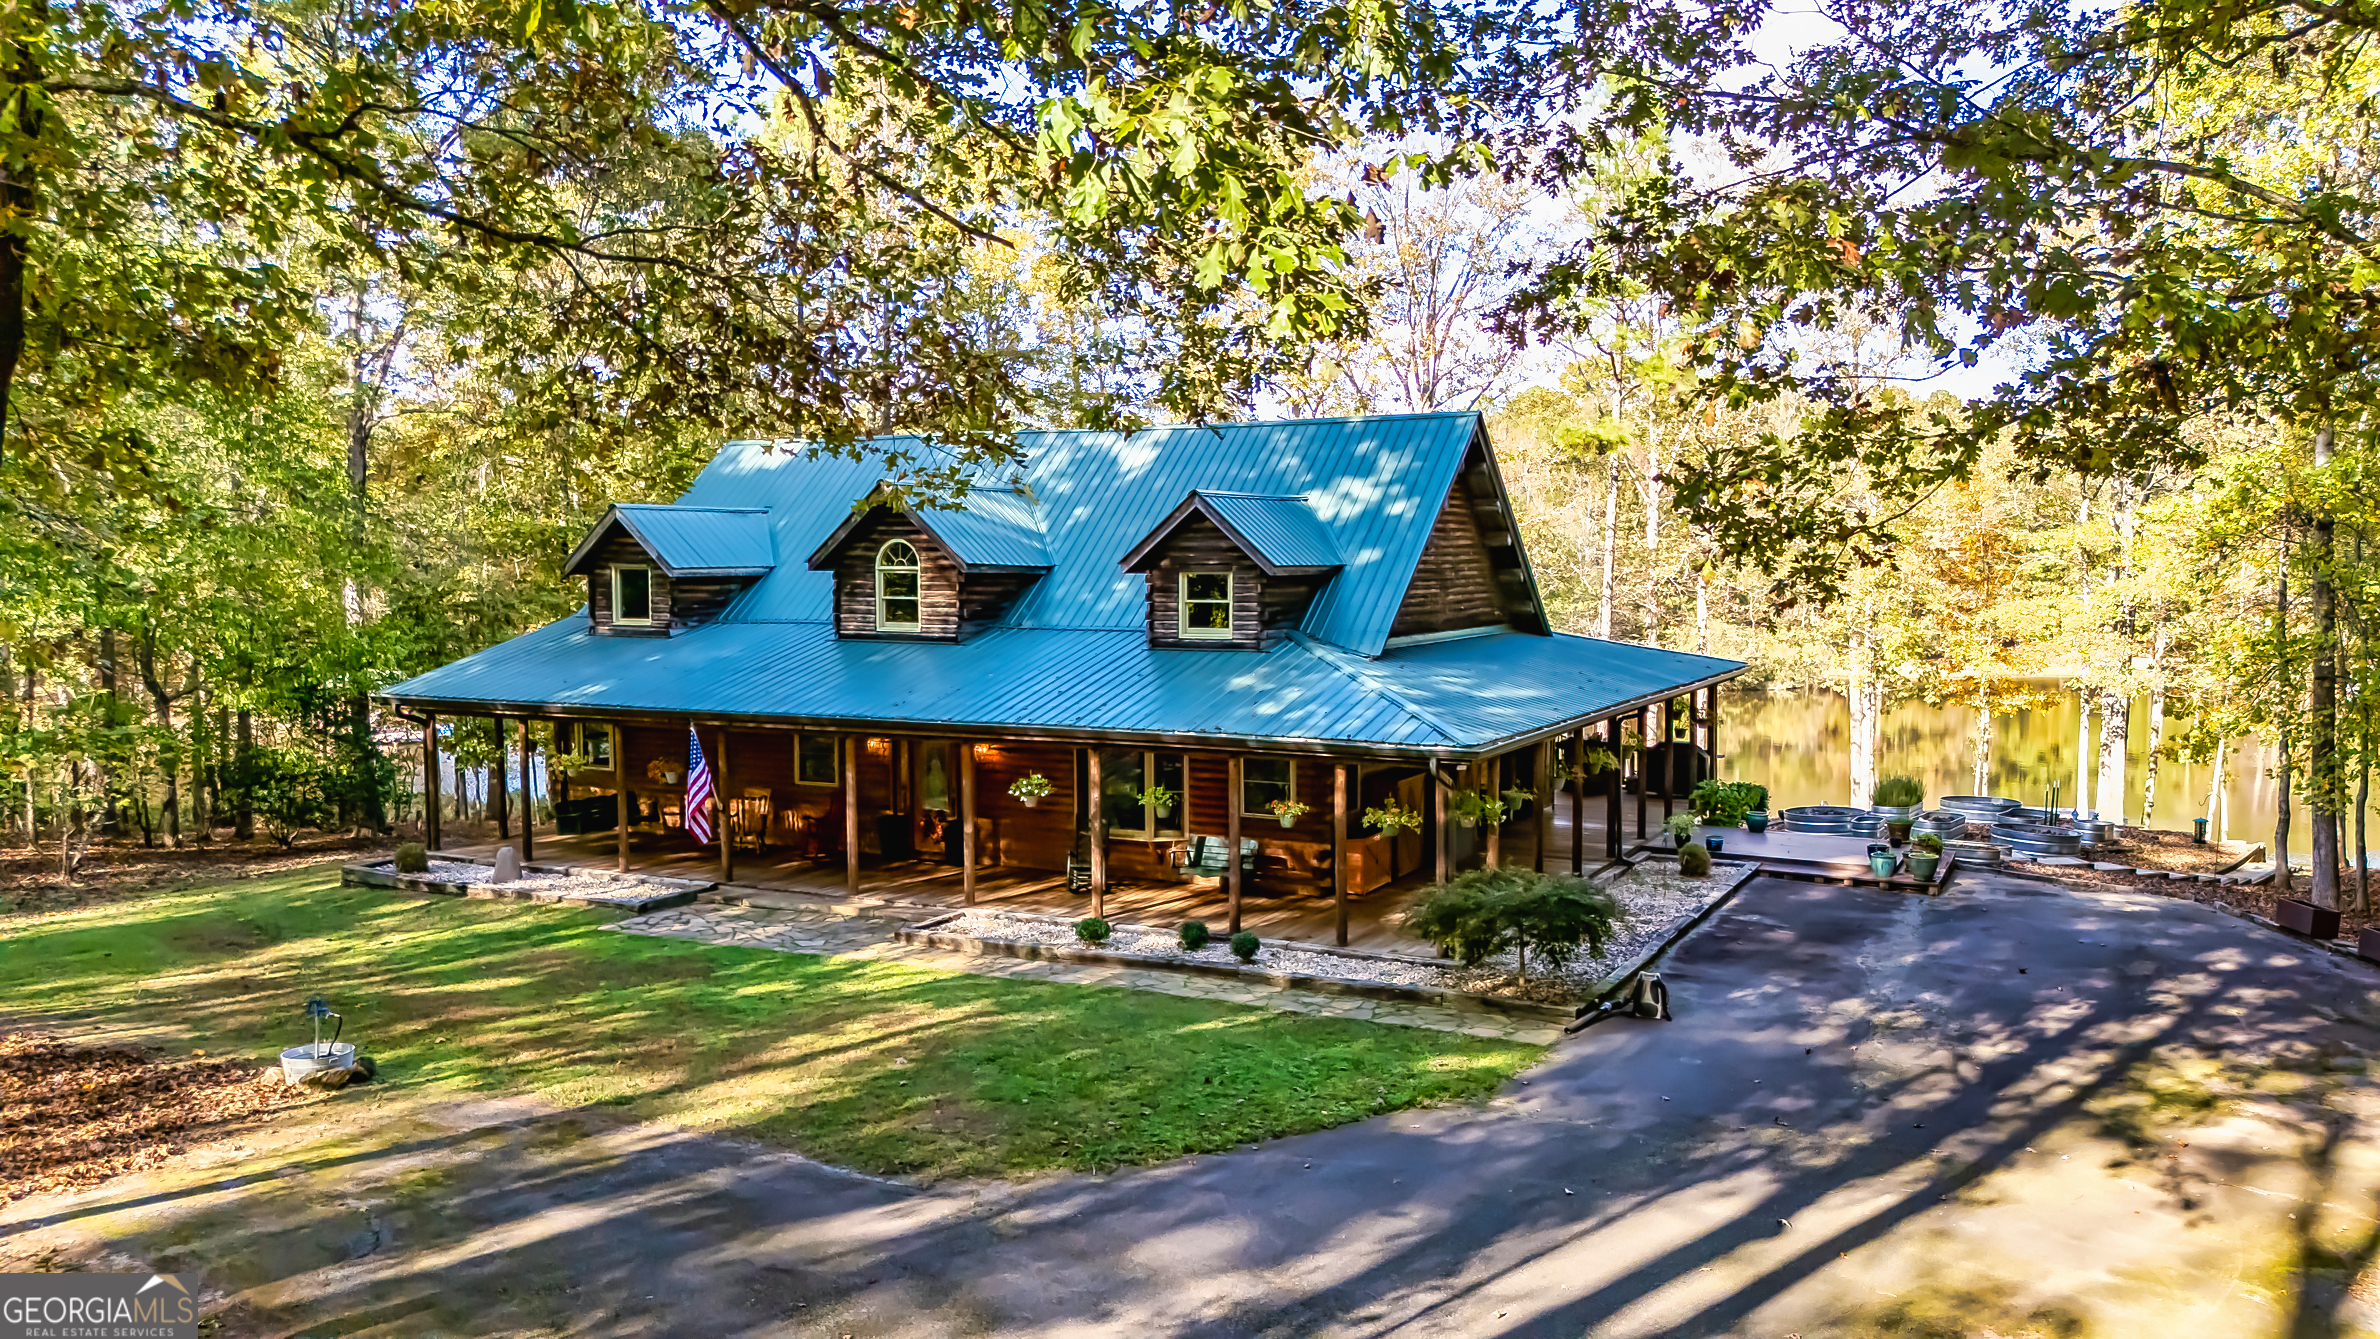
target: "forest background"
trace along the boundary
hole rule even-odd
[[[1874,784],[1881,712],[1912,698],[1973,709],[1976,790],[1985,790],[1995,719],[2070,692],[2095,716],[2098,756],[2078,803],[2120,808],[2129,754],[2153,769],[2138,822],[2186,819],[2204,800],[2156,793],[2161,759],[2211,761],[2250,733],[2276,743],[2276,770],[2362,845],[2374,737],[2372,399],[2365,368],[2373,71],[2365,29],[2331,11],[2123,11],[2086,31],[2011,9],[1996,28],[1925,6],[1805,41],[1749,95],[1740,80],[1759,7],[1679,31],[1613,14],[1607,42],[1548,61],[1516,9],[1494,48],[1559,72],[1600,130],[1514,129],[1525,89],[1433,59],[1430,10],[1396,11],[1405,43],[1314,51],[1225,33],[1189,58],[1146,44],[1103,66],[1080,22],[1033,47],[1013,10],[1001,59],[1059,89],[1000,138],[1030,171],[970,157],[962,132],[1012,110],[920,58],[931,24],[854,5],[843,12],[914,43],[895,53],[806,19],[708,9],[707,48],[587,10],[488,9],[506,59],[466,91],[503,90],[484,115],[443,96],[331,118],[292,75],[309,60],[383,92],[456,76],[439,43],[393,18],[329,33],[249,10],[269,52],[164,22],[133,32],[16,27],[0,243],[0,498],[0,829],[73,853],[105,825],[157,844],[318,827],[385,828],[412,798],[371,691],[569,613],[584,594],[558,565],[607,502],[672,499],[728,435],[855,451],[874,432],[926,433],[885,467],[925,496],[954,491],[1021,426],[1479,408],[1488,412],[1544,595],[1561,629],[1746,659],[1756,687],[1824,686],[1850,703],[1850,802]],[[1297,93],[1218,92],[1215,130],[1181,131],[1162,98],[1116,100],[1142,59],[1156,91],[1206,88],[1219,70],[1307,77]],[[625,136],[525,97],[557,62],[633,115]],[[1420,112],[1406,94],[1463,80],[1503,119]],[[1938,125],[1898,127],[1911,87],[1952,91]],[[495,757],[493,732],[462,723],[458,759]],[[681,62],[658,93],[611,71],[652,67]],[[1869,186],[1881,154],[1910,173],[1888,192]],[[377,141],[338,140],[376,116]]]

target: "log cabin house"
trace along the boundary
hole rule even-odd
[[[904,506],[868,462],[730,442],[673,505],[612,505],[566,561],[589,592],[582,612],[385,690],[381,698],[423,725],[425,756],[434,760],[441,715],[547,720],[594,765],[569,777],[565,827],[615,843],[617,866],[691,847],[682,811],[691,727],[714,771],[721,805],[716,857],[723,882],[743,859],[833,871],[853,895],[885,870],[923,870],[968,904],[984,871],[1045,871],[1097,915],[1113,885],[1163,883],[1204,888],[1237,930],[1243,898],[1329,898],[1345,944],[1349,900],[1499,859],[1583,869],[1590,846],[1621,850],[1624,785],[1634,784],[1640,837],[1648,794],[1679,792],[1714,756],[1716,689],[1741,663],[1553,631],[1480,415],[1438,414],[1022,434],[1023,464],[978,482],[957,507]],[[1364,812],[1393,806],[1419,816],[1419,827],[1385,836],[1364,826]],[[1512,804],[1502,822],[1463,822],[1483,795]],[[1011,789],[1037,775],[1048,792],[1029,804]],[[1672,785],[1661,761],[1694,760]]]

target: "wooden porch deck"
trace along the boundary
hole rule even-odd
[[[728,892],[791,893],[844,905],[896,909],[956,909],[965,905],[960,870],[931,857],[886,863],[863,856],[859,893],[850,893],[842,859],[806,860],[774,848],[738,850]],[[1163,928],[1200,918],[1220,936],[1228,922],[1228,902],[1219,880],[1135,881],[1112,879],[1103,901],[1108,919]],[[1267,938],[1331,945],[1336,940],[1336,906],[1327,892],[1270,892],[1258,876],[1242,900],[1242,928]],[[1090,897],[1068,892],[1061,871],[995,865],[977,871],[977,906],[1077,917],[1089,915]],[[1428,868],[1348,899],[1349,946],[1379,951],[1434,952],[1400,931],[1402,912],[1431,882]],[[717,850],[676,835],[638,834],[631,837],[631,872],[716,881],[719,869]],[[533,834],[533,863],[611,869],[617,865],[616,832],[561,837],[542,830]],[[1571,836],[1566,805],[1558,805],[1546,856],[1549,871],[1569,868]],[[1502,860],[1527,866],[1535,861],[1533,825],[1517,824],[1502,835]],[[445,843],[447,854],[487,860],[503,842],[484,832]],[[1604,861],[1604,829],[1591,812],[1585,832],[1587,869]]]

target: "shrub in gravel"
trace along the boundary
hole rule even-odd
[[[1681,874],[1688,877],[1704,877],[1710,875],[1712,862],[1708,848],[1697,842],[1690,842],[1679,849],[1679,866]]]
[[[1230,941],[1230,950],[1242,963],[1252,963],[1259,953],[1261,946],[1260,940],[1252,933],[1243,931],[1234,935]]]
[[[1520,978],[1525,984],[1529,957],[1533,951],[1542,962],[1560,969],[1583,947],[1598,955],[1622,911],[1610,891],[1578,877],[1512,869],[1482,869],[1465,872],[1428,893],[1407,916],[1406,929],[1474,967],[1504,951],[1518,952]],[[1684,850],[1701,854],[1706,874],[1709,858],[1701,846],[1689,844]]]
[[[1074,927],[1078,939],[1087,944],[1095,945],[1103,942],[1109,938],[1112,932],[1112,926],[1105,919],[1090,917],[1077,922]]]
[[[1182,923],[1179,929],[1179,943],[1185,952],[1196,952],[1206,946],[1212,937],[1204,921],[1190,920]]]
[[[430,863],[426,849],[422,843],[408,842],[396,846],[392,862],[397,873],[419,874],[428,872]]]

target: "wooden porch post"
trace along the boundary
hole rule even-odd
[[[1333,764],[1333,822],[1332,831],[1333,881],[1336,918],[1336,943],[1344,948],[1349,942],[1348,916],[1347,813],[1348,767],[1343,764]]]
[[[716,757],[712,803],[719,850],[719,881],[724,884],[732,882],[734,873],[731,825],[732,813],[728,800],[729,770],[728,727],[723,723],[717,728]]]
[[[1451,778],[1441,778],[1437,764],[1433,759],[1430,769],[1434,825],[1434,865],[1435,881],[1442,884],[1451,878],[1452,872],[1450,803]]]
[[[1244,879],[1240,856],[1244,763],[1239,755],[1233,754],[1227,760],[1227,818],[1225,874],[1229,913],[1229,934],[1236,935],[1241,931],[1241,909]]]
[[[1571,819],[1572,827],[1571,872],[1575,875],[1583,875],[1584,847],[1583,829],[1584,789],[1587,783],[1584,762],[1588,739],[1586,726],[1582,724],[1575,732],[1574,757],[1579,773],[1571,787]]]
[[[529,720],[524,717],[519,720],[519,749],[522,774],[521,836],[520,858],[525,863],[533,859],[534,802],[531,792],[531,773],[532,753]]]
[[[964,902],[972,906],[976,901],[976,869],[977,857],[976,814],[977,798],[974,742],[968,741],[958,746],[961,801],[962,887]]]
[[[1534,787],[1536,792],[1535,833],[1533,870],[1541,874],[1545,872],[1552,828],[1551,816],[1553,767],[1552,756],[1556,748],[1555,740],[1547,739],[1537,745],[1537,763]]]
[[[848,891],[856,896],[860,890],[860,866],[858,756],[860,737],[855,735],[842,735],[839,740],[843,753],[844,772],[845,834]]]
[[[1500,820],[1492,823],[1484,823],[1484,843],[1483,866],[1492,869],[1501,867],[1501,831],[1504,823]],[[1502,758],[1490,758],[1480,764],[1483,774],[1477,783],[1491,790],[1498,790],[1501,782]],[[1500,793],[1486,798],[1501,799]]]
[[[1087,749],[1087,786],[1089,793],[1085,801],[1088,834],[1091,913],[1093,917],[1103,917],[1106,886],[1106,851],[1103,806],[1104,797],[1101,752],[1097,747]]]
[[[1650,718],[1649,708],[1640,707],[1636,717],[1638,748],[1636,770],[1639,789],[1636,814],[1636,836],[1640,841],[1646,837],[1646,814],[1650,788],[1649,772]]]
[[[1665,699],[1661,705],[1665,768],[1663,807],[1663,820],[1665,825],[1673,815],[1676,784],[1677,754],[1674,726],[1674,698]]]
[[[612,759],[615,782],[615,796],[617,816],[617,871],[625,874],[629,868],[630,833],[631,821],[627,766],[624,744],[624,728],[611,724]]]
[[[509,822],[509,786],[508,767],[503,746],[501,716],[491,718],[495,727],[497,746],[495,757],[490,766],[490,797],[499,840],[506,841],[510,839]]]
[[[424,835],[425,849],[432,851],[440,850],[442,834],[442,782],[440,774],[440,760],[434,715],[425,716],[423,725],[424,789],[425,806],[424,819]]]
[[[1617,859],[1621,853],[1623,837],[1622,788],[1620,770],[1614,768],[1608,787],[1607,835],[1607,858]],[[1615,717],[1605,723],[1606,741],[1617,755],[1621,726],[1621,720]],[[1642,812],[1642,787],[1644,775],[1640,752],[1639,778],[1640,782],[1640,816]]]

